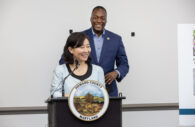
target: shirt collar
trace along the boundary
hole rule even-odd
[[[93,28],[91,28],[93,36],[97,36],[97,35],[93,30]],[[105,30],[104,28],[102,35],[100,36],[104,36],[105,34]]]

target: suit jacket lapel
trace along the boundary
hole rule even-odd
[[[100,53],[100,58],[99,63],[101,63],[102,62],[104,57],[103,57],[106,52],[106,48],[110,46],[108,46],[108,40],[109,42],[110,38],[106,33],[107,33],[105,29],[104,41],[103,42],[101,54]]]

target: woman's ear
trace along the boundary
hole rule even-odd
[[[69,52],[72,54],[73,54],[73,48],[72,47],[68,47]]]

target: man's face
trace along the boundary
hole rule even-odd
[[[102,34],[103,31],[107,21],[107,17],[106,12],[102,9],[97,9],[92,13],[91,20],[91,24],[95,33],[99,35]]]

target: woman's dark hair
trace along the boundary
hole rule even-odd
[[[69,64],[73,64],[74,62],[74,60],[73,55],[69,52],[68,47],[75,48],[77,48],[83,45],[85,39],[88,39],[89,40],[88,36],[85,34],[81,32],[73,32],[75,33],[71,33],[66,42],[66,44],[65,44],[63,53],[62,58],[64,59],[65,63]],[[89,56],[87,61],[85,62],[89,64],[91,63],[91,57]]]

